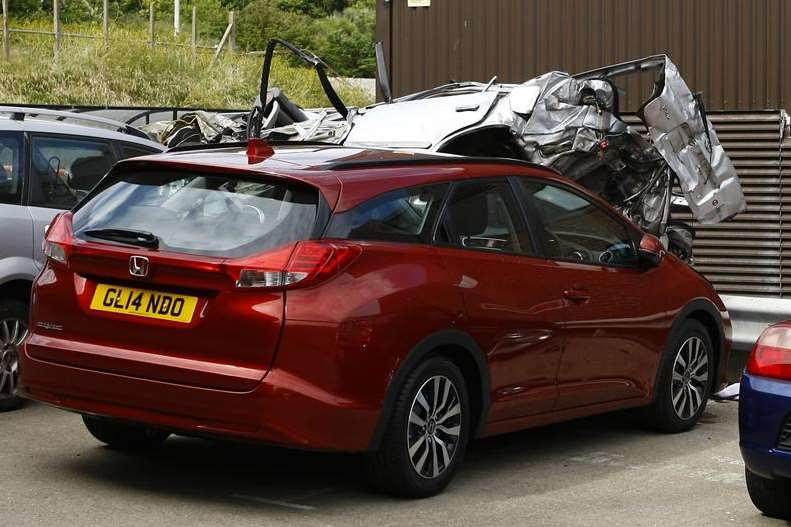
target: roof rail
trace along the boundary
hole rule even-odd
[[[366,159],[333,162],[326,165],[321,168],[334,171],[343,170],[354,170],[364,168],[385,168],[401,166],[444,164],[458,165],[463,164],[496,164],[515,165],[546,170],[557,173],[555,169],[535,163],[514,158],[498,157],[477,157],[458,155],[452,155],[444,156],[431,154],[405,158],[390,158],[370,160]]]
[[[166,153],[221,149],[239,148],[246,147],[248,143],[247,139],[242,141],[234,141],[215,143],[196,143],[178,145],[167,149]],[[342,145],[318,141],[299,141],[277,140],[267,140],[266,142],[274,147],[298,147],[302,146],[342,147]]]
[[[0,108],[0,114],[11,114],[11,119],[15,120],[22,121],[27,117],[36,117],[40,116],[51,117],[58,121],[64,121],[68,119],[80,121],[96,125],[101,125],[123,133],[146,139],[151,139],[146,133],[130,125],[107,118],[68,111],[53,110],[49,109],[15,106],[10,106],[2,105]]]

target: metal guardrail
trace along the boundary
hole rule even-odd
[[[791,319],[791,299],[740,296],[736,295],[720,295],[730,315],[733,327],[733,347],[734,351],[748,352],[752,349],[757,339],[766,327],[776,322]]]

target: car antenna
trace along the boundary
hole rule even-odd
[[[392,103],[392,93],[390,83],[388,70],[384,55],[384,49],[382,41],[377,41],[375,45],[375,51],[377,67],[377,81],[382,93],[384,99],[386,103]]]

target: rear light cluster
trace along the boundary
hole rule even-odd
[[[337,275],[362,253],[361,246],[341,241],[302,241],[260,254],[234,260],[227,260],[213,268],[218,272],[226,272],[230,274],[238,289],[280,289],[309,286],[329,279]],[[66,264],[74,248],[73,241],[72,213],[66,212],[57,216],[48,227],[43,246],[43,252],[48,259]],[[186,267],[192,266],[192,262],[181,262]]]
[[[750,357],[747,367],[747,372],[754,375],[787,380],[791,380],[791,324],[784,323],[767,328],[758,339]]]
[[[335,242],[317,241],[304,241],[298,243],[286,261],[284,257],[290,250],[276,251],[263,256],[258,266],[255,262],[241,264],[236,286],[240,288],[267,288],[276,289],[310,285],[324,281],[338,274],[362,253],[362,248],[358,245]]]
[[[69,250],[72,240],[72,212],[65,212],[56,216],[47,228],[46,235],[43,244],[43,253],[49,259],[62,263],[66,263],[68,259]]]

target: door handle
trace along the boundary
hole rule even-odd
[[[577,303],[584,303],[588,302],[591,298],[590,294],[587,289],[581,288],[571,288],[563,290],[563,296],[572,302]]]

